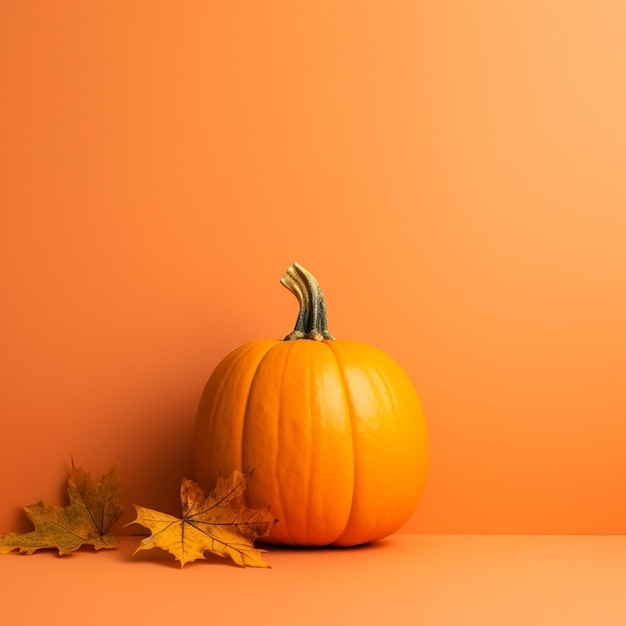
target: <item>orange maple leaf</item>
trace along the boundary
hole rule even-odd
[[[235,470],[228,478],[218,477],[215,489],[207,496],[196,482],[183,477],[181,487],[182,519],[177,517],[136,505],[137,519],[130,523],[140,524],[151,531],[151,535],[143,539],[135,552],[159,547],[173,554],[183,567],[186,563],[199,559],[204,559],[207,551],[223,557],[230,557],[236,563],[243,566],[270,567],[260,555],[265,551],[254,547],[254,540],[268,534],[276,521],[267,508],[253,509],[244,507],[234,508],[231,503],[245,492],[249,475]]]
[[[25,507],[26,514],[33,523],[36,530],[25,533],[8,533],[0,538],[0,552],[5,554],[16,550],[22,553],[32,554],[35,550],[50,548],[58,550],[60,555],[70,554],[84,545],[90,545],[97,549],[114,547],[118,544],[117,538],[106,533],[123,512],[119,502],[120,481],[117,466],[103,477],[99,483],[93,483],[90,474],[72,464],[72,471],[68,480],[69,506],[61,507],[43,502]]]

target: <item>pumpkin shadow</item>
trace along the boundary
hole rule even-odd
[[[274,544],[260,540],[255,542],[256,547],[272,552],[296,553],[301,552],[342,552],[346,551],[353,552],[366,552],[383,550],[391,548],[391,542],[386,538],[374,542],[370,542],[351,546],[338,546],[334,545],[316,546],[294,546],[279,544]]]

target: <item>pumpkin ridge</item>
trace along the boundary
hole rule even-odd
[[[239,363],[254,349],[256,342],[250,342],[241,346],[236,353],[231,353],[231,358],[227,363],[224,359],[216,368],[216,372],[224,368],[224,373],[219,379],[219,384],[213,394],[212,413],[217,413],[223,400],[224,394],[228,392],[228,387],[227,383],[229,375],[237,368]],[[210,429],[204,437],[198,437],[198,431],[199,423],[196,423],[194,438],[195,442],[194,447],[198,445],[197,441],[212,441],[216,436],[216,432],[220,427],[219,420],[210,419]],[[206,468],[198,472],[198,467],[197,458],[207,458],[207,452],[200,455],[196,451],[196,470],[197,478],[202,482],[209,480],[203,486],[209,490],[211,483],[214,478],[208,477]],[[219,472],[227,472],[238,467],[218,467]],[[206,385],[200,401],[202,407],[204,396],[207,391]],[[239,459],[239,465],[241,465],[241,456]]]
[[[280,460],[280,439],[281,425],[283,422],[284,406],[282,400],[278,404],[278,417],[276,421],[277,438],[276,455],[274,462],[274,476],[277,486],[282,482],[278,473],[278,469]],[[286,352],[286,357],[283,362],[283,368],[281,374],[281,389],[285,388],[285,380],[289,372],[288,361],[289,363],[290,352]],[[281,489],[277,489],[280,509],[281,511],[285,511],[282,491]],[[294,543],[293,536],[288,526],[285,526],[286,534],[288,536],[290,545]]]
[[[307,484],[303,486],[303,494],[305,494],[305,499],[304,506],[306,511],[309,511],[313,500],[313,496],[312,491],[314,487],[314,482],[312,479],[312,472],[314,453],[309,453],[307,461],[307,467],[305,473]],[[311,442],[311,450],[315,450],[316,446],[316,441],[314,440],[315,426],[313,423],[314,419],[309,406],[309,415],[306,416],[308,425],[307,439]],[[307,368],[306,389],[302,390],[303,394],[310,396],[312,387],[315,385],[315,373],[311,368]],[[310,543],[310,520],[307,520],[305,532],[306,542]]]
[[[389,378],[386,368],[377,364],[374,369],[379,379],[383,386],[386,397],[385,401],[390,403],[391,413],[399,414],[398,410],[399,406],[396,392]],[[398,437],[403,440],[406,440],[407,434],[401,420],[396,421],[399,433]],[[389,487],[398,497],[401,500],[402,493],[398,494],[398,485],[391,481]],[[385,519],[380,521],[384,523],[388,529],[396,524],[388,519]],[[402,455],[402,465],[406,467],[406,455]],[[399,529],[397,527],[391,532],[395,532]],[[389,518],[389,510],[386,510]]]
[[[338,355],[336,350],[342,343],[337,340],[332,341],[324,341],[323,344],[327,346],[332,353],[337,363],[337,370],[341,379],[345,402],[349,418],[351,436],[353,460],[356,464],[356,444],[354,435],[355,431],[355,412],[353,404],[349,395],[347,382],[341,360]],[[357,469],[355,465],[353,472],[352,497],[350,505],[350,511],[348,515],[345,527],[335,540],[329,543],[334,544],[344,536],[350,525],[352,517],[355,497],[356,479]]]
[[[248,389],[244,414],[244,420],[242,432],[241,457],[241,463],[243,466],[243,458],[245,450],[245,438],[246,423],[248,422],[250,401],[255,384],[255,379],[272,351],[277,348],[279,349],[284,345],[282,341],[277,341],[275,344],[271,345],[263,356],[256,365],[254,373],[251,379],[251,383]],[[280,451],[279,447],[280,419],[280,403],[276,423],[276,455],[273,463],[275,484],[280,484],[278,473],[279,457]],[[277,488],[276,492],[278,503],[267,502],[266,504],[270,506],[274,505],[278,510],[276,514],[280,522],[280,514],[285,511],[281,490]],[[293,544],[293,538],[287,524],[280,529],[288,536],[288,541],[281,543]],[[281,374],[281,387],[282,387],[289,368],[283,367]]]
[[[398,400],[398,395],[390,378],[387,368],[377,366],[377,372],[385,386],[387,394],[396,409],[399,407]],[[400,420],[398,423],[399,435],[400,440],[406,441],[411,430],[407,428],[407,421]],[[411,461],[409,452],[405,451],[401,458],[403,471],[408,473],[411,469]],[[416,500],[412,508],[416,506],[423,489],[423,484],[417,494]],[[391,532],[397,532],[405,523],[404,521]],[[415,392],[415,394],[421,410],[421,401]],[[427,450],[420,453],[427,458],[428,454]],[[398,500],[407,494],[398,493]],[[396,363],[400,368],[404,372],[400,365]],[[427,434],[426,425],[424,427]]]
[[[243,472],[252,471],[256,468],[244,468],[244,448],[246,425],[247,424],[251,393],[254,385],[254,380],[263,361],[274,346],[271,344],[255,365],[254,370],[250,378],[250,383],[247,388],[246,400],[244,406],[241,431],[241,441],[239,447],[240,451],[239,468]]]

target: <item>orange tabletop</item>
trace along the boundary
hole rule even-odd
[[[28,556],[12,554],[0,557],[0,588],[2,596],[2,623],[16,626],[33,623],[106,625],[195,623],[216,624],[391,624],[507,626],[568,625],[621,626],[626,623],[626,536],[397,535],[376,544],[353,549],[298,550],[270,548],[267,557],[272,569],[244,569],[217,558],[193,563],[182,568],[166,553],[156,549],[131,556],[139,538],[123,537],[120,549],[97,553],[87,550],[61,558],[50,552]]]

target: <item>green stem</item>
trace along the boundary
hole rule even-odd
[[[292,340],[305,339],[317,341],[330,340],[335,339],[328,331],[325,302],[322,291],[318,282],[308,270],[295,263],[287,269],[280,282],[295,295],[300,305],[300,309],[294,330],[285,337],[286,341]]]

